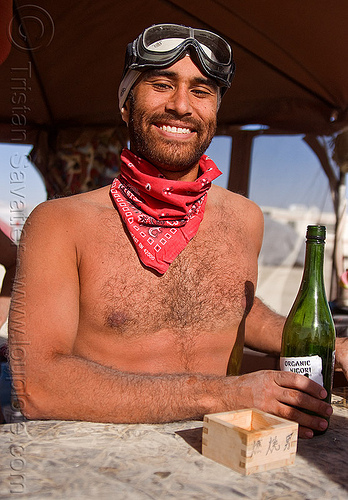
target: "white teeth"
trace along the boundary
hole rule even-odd
[[[168,132],[180,134],[188,134],[192,131],[190,129],[186,128],[171,126],[167,125],[163,125],[159,127],[161,128],[161,129]]]

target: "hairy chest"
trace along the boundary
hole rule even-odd
[[[106,332],[127,337],[141,336],[148,333],[165,329],[182,334],[190,332],[227,330],[235,328],[252,305],[257,272],[257,257],[242,227],[215,217],[212,225],[209,220],[202,224],[196,235],[174,261],[163,276],[141,266],[132,244],[122,228],[104,228],[104,240],[100,242],[98,238],[84,251],[80,272],[81,294],[81,314],[90,323]]]

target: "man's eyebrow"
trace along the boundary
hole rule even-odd
[[[148,78],[159,76],[165,76],[171,78],[176,77],[177,75],[177,73],[173,71],[171,71],[167,69],[149,69],[151,70],[147,70],[144,74],[144,78],[150,77]]]
[[[174,71],[172,71],[168,69],[150,69],[152,70],[147,70],[145,74],[144,75],[144,79],[159,76],[171,78],[177,78],[178,74]],[[199,85],[199,84],[208,86],[215,90],[219,89],[218,88],[218,84],[211,78],[206,77],[202,76],[203,77],[197,77],[193,78],[193,83]]]

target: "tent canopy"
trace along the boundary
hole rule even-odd
[[[146,26],[161,22],[179,23],[214,30],[227,39],[233,47],[237,66],[236,75],[231,88],[223,99],[219,115],[219,133],[230,134],[241,125],[253,123],[268,125],[271,131],[289,133],[311,133],[317,135],[331,135],[348,124],[348,68],[346,50],[348,46],[348,3],[344,0],[329,2],[325,0],[265,0],[261,1],[219,0],[146,0],[131,0],[121,4],[112,0],[93,1],[89,0],[69,1],[39,0],[30,5],[24,0],[15,0],[14,5],[14,16],[10,25],[12,48],[7,60],[0,66],[0,141],[5,142],[34,142],[37,130],[55,131],[76,126],[91,127],[123,126],[118,110],[117,91],[123,66],[125,48]]]

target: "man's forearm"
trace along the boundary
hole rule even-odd
[[[322,400],[327,394],[319,385],[303,376],[289,372],[263,371],[235,377],[212,376],[197,374],[158,374],[154,375],[122,373],[75,356],[57,355],[51,367],[41,365],[36,367],[36,374],[41,373],[41,378],[37,374],[35,383],[30,380],[29,371],[26,390],[28,397],[21,396],[21,388],[14,372],[14,382],[26,417],[34,419],[62,419],[120,423],[151,423],[201,418],[205,414],[254,407],[299,422],[302,427],[299,433],[304,437],[310,437],[314,434],[311,429],[325,429],[328,421],[320,417],[301,412],[297,408],[304,408],[326,417],[332,413],[331,407]]]
[[[54,362],[42,370],[42,378],[37,376],[32,379],[29,371],[26,383],[26,397],[21,396],[23,381],[18,381],[16,389],[23,406],[23,412],[29,419],[65,419],[120,423],[125,422],[133,423],[142,422],[152,423],[197,418],[201,418],[204,414],[228,409],[224,400],[224,392],[227,392],[227,378],[222,377],[198,374],[144,374],[120,372],[76,356],[57,355]],[[16,387],[16,376],[13,381]]]

